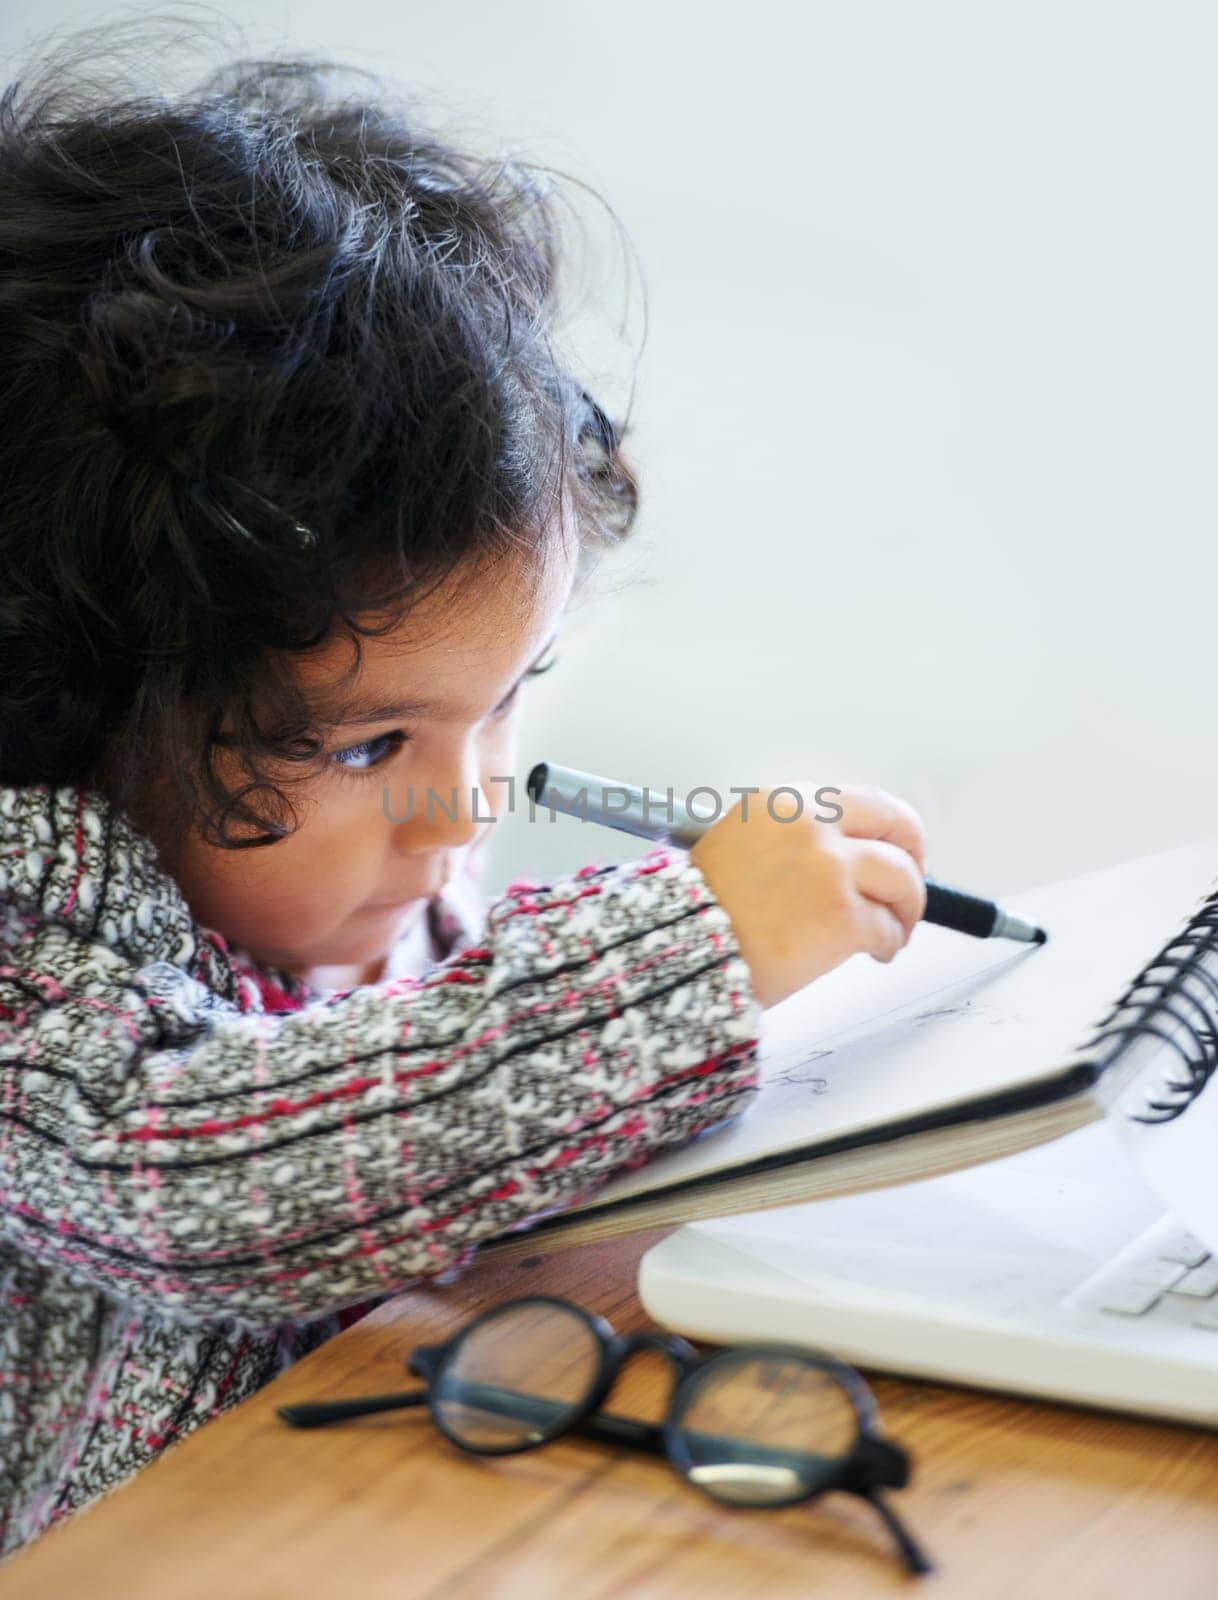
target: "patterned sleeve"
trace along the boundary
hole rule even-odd
[[[546,886],[515,884],[488,909],[482,942],[461,949],[424,975],[345,991],[302,1011],[237,1014],[197,979],[167,962],[141,970],[115,950],[54,923],[38,932],[40,969],[57,975],[51,989],[0,988],[7,1046],[0,1056],[0,1178],[7,1235],[28,1254],[65,1267],[114,1294],[197,1319],[227,1316],[257,1325],[310,1319],[443,1269],[475,1243],[592,1191],[609,1175],[744,1109],[756,1088],[760,1014],[726,914],[684,852],[662,850],[619,867],[590,867]]]

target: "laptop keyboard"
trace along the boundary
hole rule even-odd
[[[1177,1322],[1182,1310],[1193,1326],[1218,1332],[1218,1256],[1169,1216],[1147,1230],[1067,1297],[1066,1305],[1129,1317],[1146,1317],[1162,1307]]]

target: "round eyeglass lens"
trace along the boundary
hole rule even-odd
[[[561,1430],[590,1392],[600,1368],[600,1344],[590,1326],[579,1314],[558,1305],[532,1302],[505,1308],[471,1329],[446,1361],[432,1390],[432,1406],[445,1431],[477,1451],[505,1453],[537,1444]]]
[[[829,1372],[793,1357],[780,1358],[741,1352],[719,1356],[691,1382],[675,1422],[689,1460],[686,1472],[691,1481],[717,1499],[743,1505],[766,1505],[795,1499],[826,1483],[843,1458],[851,1454],[858,1439],[858,1420],[849,1394]]]

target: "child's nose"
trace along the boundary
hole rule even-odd
[[[483,833],[492,816],[492,800],[477,768],[463,765],[448,771],[434,774],[422,789],[415,788],[411,805],[406,808],[408,819],[402,831],[411,849],[443,850],[456,851],[471,843]]]
[[[438,791],[431,800],[431,812],[429,821],[426,800],[424,810],[424,829],[429,847],[458,850],[471,843],[482,830],[482,825],[490,815],[489,804],[485,791],[478,784],[473,788],[457,789],[455,801],[453,791]]]

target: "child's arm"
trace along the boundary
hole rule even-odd
[[[112,1292],[197,1319],[230,1316],[261,1323],[308,1319],[442,1269],[471,1244],[589,1191],[613,1171],[743,1109],[754,1086],[760,1014],[726,914],[685,854],[656,852],[649,859],[512,892],[489,909],[484,943],[456,954],[425,977],[352,990],[303,1012],[237,1015],[179,969],[161,968],[167,989],[138,977],[135,965],[66,926],[46,925],[0,987],[5,1012],[0,1150],[5,1231],[28,1254],[75,1271]]]

